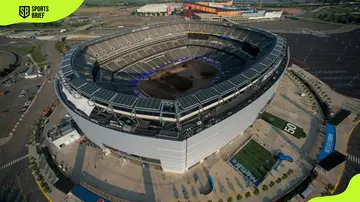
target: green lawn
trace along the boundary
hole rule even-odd
[[[60,53],[64,53],[64,49],[66,44],[66,42],[62,41],[58,41],[55,43],[55,47]]]
[[[41,53],[41,49],[40,45],[34,45],[36,46],[19,47],[13,47],[7,48],[11,51],[17,52],[18,53],[31,54],[34,60],[38,63],[39,63],[43,62],[45,58],[44,57]]]
[[[280,118],[274,115],[267,112],[263,112],[260,116],[263,120],[282,130],[295,137],[299,139],[301,138],[305,138],[306,137],[306,133],[304,132],[302,128],[299,127]]]
[[[276,157],[270,152],[255,141],[254,140],[250,140],[233,158],[234,158],[253,174],[254,176],[260,180],[262,180],[268,172],[269,172],[276,161]]]

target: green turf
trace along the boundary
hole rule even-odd
[[[276,127],[280,129],[285,131],[286,132],[284,129],[289,122],[286,121],[278,117],[267,112],[263,112],[260,116],[262,119]],[[305,138],[306,137],[306,133],[304,132],[302,128],[299,127],[294,124],[290,123],[291,124],[297,127],[294,134],[288,133],[299,139],[301,138]]]
[[[270,152],[255,141],[254,140],[250,140],[234,157],[234,158],[252,173],[256,176],[255,177],[262,180],[267,173],[272,167],[276,161],[276,157]]]
[[[61,53],[63,54],[64,53],[64,49],[66,44],[66,42],[62,41],[57,41],[55,44],[55,48]]]

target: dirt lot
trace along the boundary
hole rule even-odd
[[[15,57],[12,55],[8,53],[0,51],[0,56],[1,60],[0,67],[0,71],[1,71],[6,68],[9,68],[9,64],[13,64],[15,61]]]
[[[196,61],[192,60],[184,63],[170,70],[165,71],[157,74],[147,80],[143,80],[139,82],[139,88],[142,89],[144,93],[152,97],[160,98],[165,99],[174,99],[185,96],[198,90],[207,87],[211,81],[211,80],[215,78],[220,71],[209,64],[200,61]]]

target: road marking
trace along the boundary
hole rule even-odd
[[[26,198],[22,189],[20,181],[18,176],[17,175],[17,180],[19,188],[25,202],[29,202],[28,201]]]
[[[2,166],[0,166],[0,170],[4,169],[22,160],[23,160],[29,156],[28,154],[24,156],[23,156],[8,163]]]
[[[349,160],[355,163],[360,164],[360,158],[352,155],[350,154],[348,154],[348,160]]]

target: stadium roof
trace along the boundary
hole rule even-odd
[[[108,36],[88,42],[78,47],[74,47],[63,57],[62,66],[63,82],[72,89],[85,97],[103,105],[113,106],[114,108],[119,110],[126,109],[127,112],[133,111],[156,112],[161,112],[168,102],[179,106],[179,113],[192,110],[195,108],[204,107],[221,99],[227,96],[231,93],[242,89],[259,77],[271,68],[271,66],[279,57],[282,54],[285,41],[281,38],[263,31],[259,31],[242,25],[231,26],[236,27],[246,30],[245,34],[251,31],[256,32],[253,38],[248,38],[253,41],[256,36],[268,35],[274,40],[271,47],[263,49],[267,54],[259,60],[254,62],[251,66],[243,69],[239,68],[240,71],[230,71],[229,77],[222,81],[218,81],[210,87],[199,90],[189,95],[172,100],[166,100],[149,97],[140,93],[133,86],[133,81],[137,81],[137,77],[146,69],[149,71],[154,71],[150,67],[142,66],[143,69],[136,69],[136,65],[129,69],[128,77],[118,78],[111,77],[111,71],[108,75],[104,70],[104,74],[103,80],[99,81],[94,78],[89,79],[88,76],[93,77],[92,70],[93,65],[86,62],[88,61],[80,60],[84,63],[75,64],[79,54],[84,54],[84,49],[90,45],[94,44],[127,34],[131,34],[135,32],[129,29],[125,32],[120,32],[116,35]],[[223,25],[223,23],[214,22],[196,22],[196,24],[219,24]],[[146,28],[147,29],[157,28],[165,25],[153,25]],[[74,66],[77,65],[83,66],[82,70]],[[181,22],[184,23],[195,23],[193,22]]]

